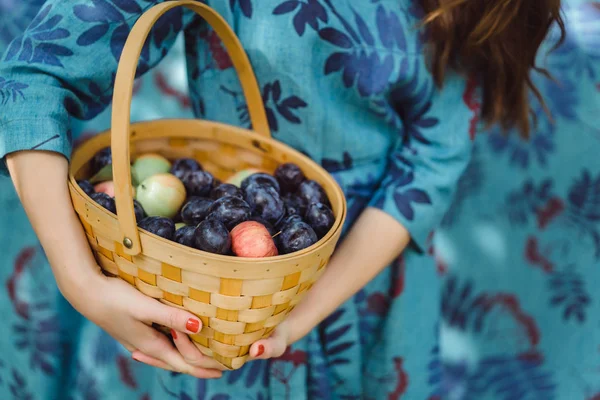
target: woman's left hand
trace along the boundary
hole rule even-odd
[[[250,360],[276,358],[284,354],[287,347],[292,344],[291,339],[290,324],[288,320],[285,320],[275,329],[270,337],[255,342],[250,348]]]

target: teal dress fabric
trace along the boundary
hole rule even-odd
[[[479,123],[480,95],[477,79],[450,75],[443,89],[436,88],[425,64],[422,32],[415,28],[422,14],[415,0],[339,0],[214,0],[209,2],[232,26],[240,38],[256,72],[274,137],[316,159],[337,178],[350,203],[347,230],[366,206],[378,207],[408,227],[414,241],[403,255],[301,341],[276,360],[254,361],[216,381],[199,380],[134,363],[119,344],[68,306],[56,288],[50,269],[8,179],[0,177],[0,281],[7,290],[0,292],[0,399],[179,399],[183,400],[270,399],[592,399],[600,397],[598,299],[594,289],[600,277],[600,130],[600,10],[590,1],[565,1],[568,34],[566,42],[547,58],[540,56],[558,80],[557,84],[535,76],[553,114],[553,123],[534,102],[538,123],[529,142],[493,129],[483,130]],[[0,155],[27,149],[56,151],[68,157],[76,143],[108,127],[114,74],[124,41],[136,18],[156,2],[147,0],[56,0],[23,2],[7,0],[0,2],[0,43],[5,49],[0,66]],[[214,32],[191,14],[177,9],[159,21],[142,53],[132,113],[135,120],[169,117],[205,118],[243,127],[250,126],[241,90],[231,63]],[[556,40],[554,31],[544,47],[548,50]]]

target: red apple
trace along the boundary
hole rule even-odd
[[[110,196],[110,197],[114,197],[115,195],[114,185],[113,181],[105,181],[94,186],[94,190],[99,193],[104,193]]]
[[[235,255],[242,257],[248,257],[257,258],[274,256],[278,255],[278,250],[269,232],[265,226],[255,221],[247,221],[235,226],[231,232],[232,246],[232,250]]]

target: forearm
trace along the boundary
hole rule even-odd
[[[289,320],[292,330],[290,342],[294,342],[304,336],[330,314],[369,282],[401,253],[410,241],[410,236],[408,232],[400,223],[384,212],[373,208],[368,208],[358,219],[346,238],[335,253],[321,278],[315,284],[304,299],[293,311],[289,316]]]
[[[24,151],[8,155],[7,164],[15,187],[30,221],[43,247],[51,265],[59,286],[64,279],[80,280],[82,285],[90,274],[100,274],[95,267],[96,263],[91,252],[81,225],[73,209],[67,185],[68,169],[68,162],[63,156],[55,153],[38,151]]]

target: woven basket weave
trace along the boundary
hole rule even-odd
[[[212,9],[198,2],[186,0],[165,2],[151,8],[137,21],[126,42],[119,64],[115,84],[111,130],[91,138],[74,151],[70,167],[69,186],[73,204],[98,262],[106,274],[122,278],[143,293],[171,306],[183,308],[199,316],[204,323],[201,332],[191,337],[201,351],[231,369],[241,368],[247,358],[250,345],[261,338],[267,337],[295,306],[323,271],[340,236],[346,213],[346,205],[343,193],[333,178],[318,165],[302,154],[271,138],[263,103],[250,63],[237,38],[224,20]],[[316,180],[323,186],[331,202],[336,219],[331,231],[315,245],[294,254],[258,259],[215,255],[177,244],[137,228],[133,207],[130,161],[133,156],[149,152],[158,153],[168,158],[190,157],[197,160],[218,179],[225,180],[237,171],[248,168],[256,168],[272,172],[280,163],[293,162],[300,166],[307,178]],[[130,109],[133,83],[138,59],[144,42],[157,19],[167,11],[177,6],[185,6],[202,16],[221,38],[236,68],[246,98],[253,131],[212,122],[196,120],[161,120],[130,125]],[[96,152],[110,145],[112,149],[117,216],[100,207],[81,190],[75,181],[90,176],[89,162]]]

